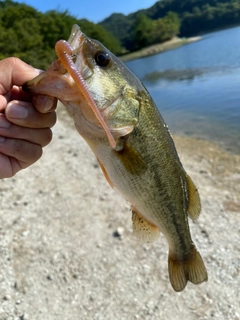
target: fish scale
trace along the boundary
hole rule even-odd
[[[56,51],[59,58],[44,72],[24,85],[22,89],[31,94],[44,94],[58,98],[69,111],[73,118],[77,129],[93,151],[110,186],[117,190],[131,204],[133,229],[135,236],[141,240],[151,242],[157,240],[161,231],[165,236],[169,246],[168,266],[170,282],[175,291],[183,291],[188,281],[198,284],[208,280],[207,272],[202,259],[191,238],[188,222],[188,215],[193,219],[197,219],[200,213],[201,207],[198,191],[191,179],[185,171],[180,161],[168,128],[146,89],[139,80],[126,66],[98,41],[89,38],[81,32],[80,28],[75,25],[68,41],[61,40],[56,43]]]
[[[159,218],[158,212],[161,207],[165,209],[165,212],[166,222],[161,224],[163,225],[169,224],[169,213],[172,213],[180,211],[178,207],[182,210],[182,216],[185,217],[187,208],[182,206],[182,203],[186,203],[184,192],[179,179],[177,179],[173,171],[178,171],[178,176],[186,177],[178,157],[176,158],[167,155],[175,151],[174,145],[169,137],[168,130],[157,130],[159,125],[157,120],[154,124],[154,119],[159,119],[156,117],[156,108],[153,113],[151,108],[146,108],[146,103],[144,103],[144,108],[140,108],[140,114],[139,118],[143,122],[145,122],[145,114],[148,119],[152,115],[151,120],[152,118],[151,124],[152,128],[156,128],[154,131],[155,136],[160,143],[157,150],[156,146],[151,136],[149,137],[149,130],[146,130],[146,127],[141,125],[141,122],[137,125],[128,143],[142,155],[147,165],[146,171],[141,175],[133,175],[129,174],[129,178],[125,176],[125,183],[120,193],[125,193],[125,198],[128,198],[127,194],[131,191],[131,199],[128,200],[132,203],[134,197],[140,202],[144,204],[144,209],[140,208],[136,208],[141,212],[146,210],[153,213],[153,217],[149,219],[152,223],[157,224],[156,222]],[[109,166],[108,163],[101,162],[105,165],[106,170],[109,167],[114,167],[109,173],[110,179],[116,180],[124,171],[124,165],[118,173],[119,163],[116,167],[113,166],[117,163],[115,158]],[[182,218],[179,213],[177,216],[171,214],[171,219],[175,219],[174,223],[171,224],[175,229],[178,225],[177,221]],[[184,229],[185,238],[189,241],[190,235],[186,236],[186,233],[189,233],[188,229],[182,224],[181,229],[182,234]],[[144,137],[145,143],[143,144],[141,138],[136,140],[136,137]],[[170,171],[168,175],[166,175],[166,167],[170,167]],[[168,148],[164,147],[164,153],[158,150],[162,148],[162,146],[168,146]],[[125,184],[130,185],[130,190],[126,190]],[[169,160],[173,161],[174,167],[169,165]],[[170,143],[166,144],[166,140],[170,140]],[[180,201],[175,201],[177,197]],[[163,215],[161,215],[161,220],[163,220]],[[175,232],[175,234],[179,234],[181,232]],[[105,156],[102,161],[104,161]]]

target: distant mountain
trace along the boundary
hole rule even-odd
[[[131,46],[133,39],[136,17],[143,14],[152,20],[156,20],[165,16],[169,11],[174,12],[179,16],[181,23],[180,32],[180,36],[187,37],[231,26],[240,24],[240,0],[159,0],[151,7],[128,15],[118,14],[113,14],[100,23],[107,30],[120,39],[122,45],[126,48],[131,50]]]
[[[108,31],[110,31],[117,38],[121,41],[122,46],[131,50],[131,45],[133,37],[133,33],[134,25],[137,13],[131,14],[127,16],[123,14],[115,13],[101,22],[99,23]]]

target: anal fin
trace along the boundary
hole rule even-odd
[[[188,258],[183,261],[179,261],[171,252],[169,253],[168,264],[169,275],[170,281],[174,290],[178,292],[182,291],[185,287],[188,281],[192,282],[194,284],[199,284],[203,282],[208,280],[207,270],[206,269],[203,261],[201,256],[194,245],[192,251],[189,255]]]
[[[188,191],[188,205],[187,212],[189,216],[192,220],[196,220],[199,216],[201,209],[201,204],[200,197],[198,191],[198,190],[190,177],[186,174],[187,185]]]
[[[159,232],[160,234],[158,227],[147,221],[142,215],[137,212],[137,210],[132,207],[132,215],[133,231],[134,235],[140,240],[146,242],[153,242],[157,240],[159,236]]]

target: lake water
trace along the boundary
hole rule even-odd
[[[222,146],[228,150],[235,153],[240,154],[240,27],[236,27],[203,36],[201,40],[181,47],[152,56],[127,62],[127,66],[140,78],[147,88],[152,97],[173,134],[188,135],[218,142]]]

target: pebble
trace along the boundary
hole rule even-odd
[[[47,279],[49,280],[53,280],[53,277],[49,274],[48,276],[47,274]]]
[[[114,237],[118,237],[121,238],[123,236],[124,232],[124,228],[122,227],[118,227],[116,231],[113,233]]]
[[[24,237],[29,236],[27,235],[31,232],[28,230],[22,232],[22,236]]]

